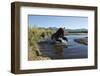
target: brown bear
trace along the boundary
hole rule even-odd
[[[65,37],[64,36],[64,32],[63,28],[59,28],[56,32],[57,33],[54,33],[51,37],[52,40],[57,40],[55,41],[63,42],[58,38],[61,38],[66,41],[67,41],[69,40]]]

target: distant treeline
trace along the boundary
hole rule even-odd
[[[86,29],[66,29],[65,32],[72,33],[88,33],[88,30]]]
[[[70,33],[88,33],[88,29],[83,28],[77,29],[65,29],[64,27],[64,31]],[[53,27],[49,27],[47,28],[39,28],[42,29],[46,29],[44,30],[48,29],[57,31],[59,28]]]

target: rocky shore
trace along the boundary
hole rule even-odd
[[[74,39],[75,42],[82,44],[88,45],[88,38],[86,37],[84,38]]]

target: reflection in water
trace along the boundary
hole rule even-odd
[[[55,53],[57,57],[57,58],[61,59],[59,58],[64,58],[63,53],[64,49],[63,46],[62,46],[58,44],[54,44],[53,48],[55,49]]]

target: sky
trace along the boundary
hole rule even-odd
[[[88,17],[84,17],[72,16],[52,16],[38,15],[29,15],[28,18],[28,23],[29,27],[35,27],[33,26],[38,27],[46,27],[44,28],[52,27],[56,27],[58,28],[63,27],[61,28],[65,27],[67,29],[87,29],[88,27]]]

